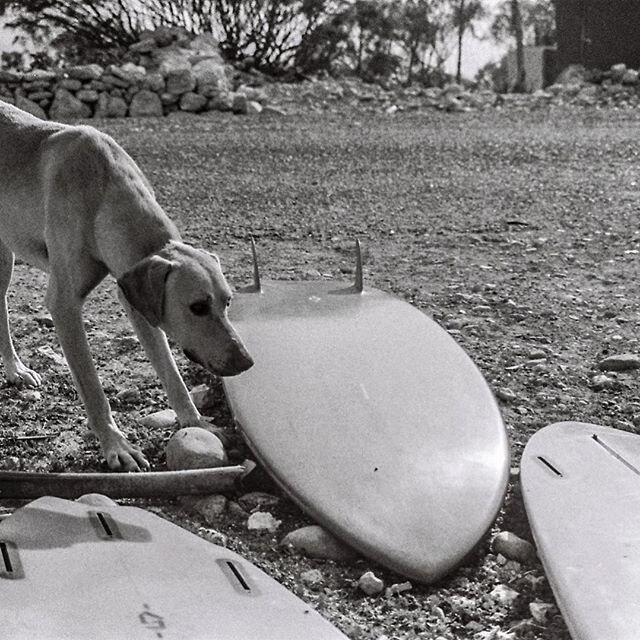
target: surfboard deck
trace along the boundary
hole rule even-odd
[[[640,627],[640,609],[638,597],[640,590],[640,436],[588,423],[563,422],[545,427],[535,434],[526,445],[521,464],[521,480],[525,505],[540,557],[572,637],[578,640],[637,640]]]
[[[409,304],[374,288],[345,288],[345,283],[264,281],[259,293],[250,288],[236,294],[229,314],[256,362],[251,370],[223,382],[231,410],[253,452],[284,490],[319,523],[357,550],[393,570],[422,582],[433,582],[461,562],[490,527],[503,500],[509,469],[508,443],[497,405],[479,370],[445,330]]]
[[[44,497],[34,501],[0,522],[0,600],[2,607],[0,638],[10,640],[126,640],[135,639],[194,640],[255,640],[260,637],[281,640],[342,640],[346,637],[310,607],[251,563],[231,551],[208,542],[147,511],[132,507],[94,507],[57,498]]]

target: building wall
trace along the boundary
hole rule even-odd
[[[640,2],[636,0],[555,0],[557,26],[559,71],[571,64],[582,64],[588,68],[608,69],[614,64],[622,62],[633,68],[640,68]]]
[[[525,83],[526,91],[531,92],[542,89],[554,83],[557,74],[557,53],[555,47],[531,46],[524,46]],[[517,79],[517,71],[516,54],[515,50],[510,50],[507,55],[507,79],[508,87],[511,88],[515,86]]]

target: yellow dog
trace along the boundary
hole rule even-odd
[[[91,357],[82,319],[83,300],[109,272],[117,279],[121,301],[150,360],[153,365],[182,426],[197,425],[201,418],[179,373],[165,335],[171,336],[190,358],[218,375],[236,375],[252,366],[253,361],[226,316],[231,294],[217,256],[183,243],[176,228],[157,203],[152,188],[132,158],[108,136],[89,126],[72,126],[43,121],[0,100],[0,352],[9,382],[38,386],[41,378],[21,362],[12,344],[7,313],[6,292],[13,272],[14,254],[50,274],[45,298],[60,342],[87,413],[89,425],[100,441],[104,455],[111,469],[136,470],[150,466],[141,451],[129,443],[115,424]]]

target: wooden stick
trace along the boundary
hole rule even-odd
[[[240,465],[203,469],[156,472],[128,473],[48,473],[0,471],[0,498],[11,498],[32,499],[44,496],[51,496],[73,499],[87,493],[100,493],[113,498],[142,498],[173,497],[183,495],[219,493],[233,488],[239,480],[250,472],[252,463],[248,461]]]

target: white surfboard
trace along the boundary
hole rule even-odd
[[[586,423],[564,422],[547,426],[535,434],[526,445],[521,462],[521,479],[525,505],[539,554],[560,608],[574,640],[637,640],[640,636],[640,436],[622,431]]]
[[[250,371],[222,381],[233,413],[255,455],[293,499],[329,531],[365,555],[399,573],[422,582],[434,582],[465,559],[491,525],[502,503],[509,471],[509,452],[506,434],[496,402],[480,371],[444,329],[417,309],[398,298],[362,284],[360,265],[354,287],[337,282],[259,282],[235,296],[229,313],[256,361]]]
[[[0,523],[0,639],[5,640],[220,640],[345,640],[345,636],[310,607],[256,567],[235,553],[210,543],[147,511],[132,507],[95,507],[46,496],[28,504]]]

